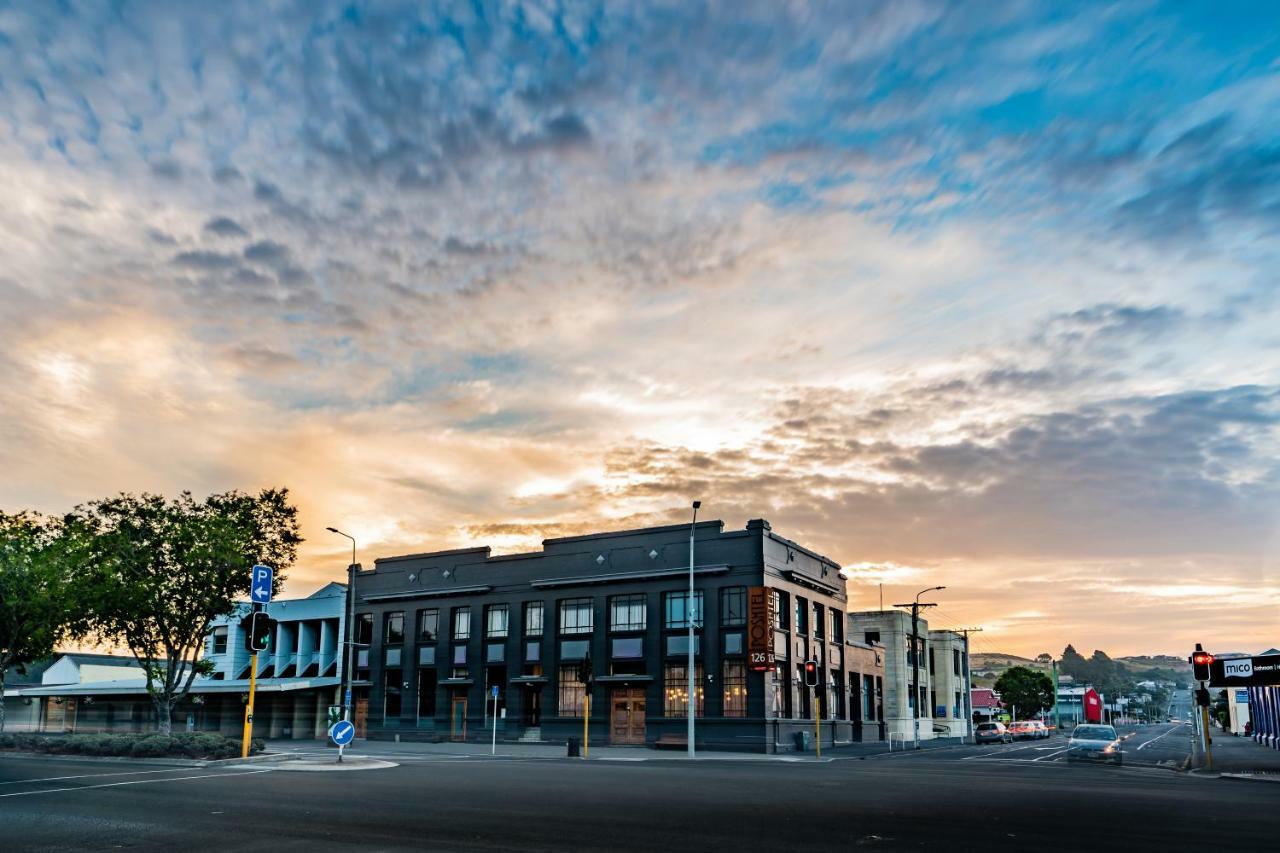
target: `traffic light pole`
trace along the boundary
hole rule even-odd
[[[815,729],[815,740],[816,758],[821,760],[821,740],[820,725],[822,709],[820,698],[821,688],[818,684],[814,686]]]
[[[252,734],[256,681],[256,675],[258,667],[258,656],[256,652],[251,655],[250,682],[247,706],[246,704],[242,742],[242,759],[249,756]]]

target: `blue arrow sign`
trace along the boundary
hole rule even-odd
[[[273,571],[270,567],[262,565],[254,565],[251,571],[251,599],[253,603],[266,604],[270,602],[272,591]]]
[[[342,746],[349,744],[353,739],[355,731],[354,725],[349,721],[342,720],[337,722],[330,727],[328,734],[335,744]]]

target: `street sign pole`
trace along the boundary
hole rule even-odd
[[[820,693],[821,689],[820,685],[815,685],[814,690],[815,730],[815,740],[816,758],[820,760],[821,756],[821,735],[820,724],[822,709]]]
[[[491,755],[496,755],[496,733],[498,714],[498,703],[499,687],[495,684],[492,688],[493,710],[493,723],[491,747]]]
[[[242,758],[247,758],[250,751],[252,734],[256,681],[256,675],[258,667],[258,656],[256,652],[251,655],[250,682],[247,706],[246,704],[242,742]]]

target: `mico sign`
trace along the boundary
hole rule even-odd
[[[1215,687],[1231,687],[1280,685],[1280,654],[1250,657],[1230,658],[1215,658],[1210,665],[1210,676],[1209,685]]]

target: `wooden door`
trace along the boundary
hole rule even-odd
[[[354,717],[353,722],[355,729],[355,737],[364,739],[367,735],[367,721],[369,700],[367,698],[356,698],[354,702]]]
[[[610,742],[616,744],[645,744],[645,725],[646,703],[644,689],[620,688],[613,691],[611,698],[610,721]]]
[[[450,724],[450,738],[454,741],[466,741],[466,725],[467,699],[463,697],[453,697],[451,705]]]

